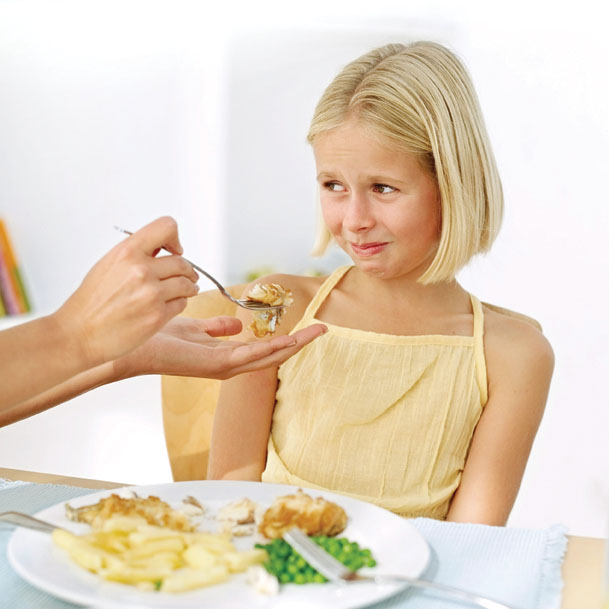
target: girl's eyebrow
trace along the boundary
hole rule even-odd
[[[366,176],[366,180],[370,182],[383,184],[386,183],[394,183],[405,184],[406,182],[402,179],[397,178],[386,175],[370,175]]]
[[[384,182],[405,184],[406,182],[404,180],[388,176],[378,175],[369,175],[364,177],[365,181],[375,183],[386,183]],[[326,179],[336,179],[338,174],[332,173],[325,171],[321,171],[317,176],[317,180],[320,181]]]

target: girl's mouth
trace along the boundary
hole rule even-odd
[[[351,247],[354,253],[360,257],[369,257],[377,254],[381,252],[388,244],[385,242],[376,242],[372,243],[365,243],[361,244],[351,243]]]

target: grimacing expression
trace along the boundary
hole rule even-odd
[[[339,127],[316,137],[313,146],[317,169],[323,218],[329,230],[339,245],[361,270],[383,278],[393,278],[407,275],[417,278],[424,272],[434,258],[439,242],[441,219],[440,193],[435,178],[423,169],[414,155],[400,150],[379,138],[369,129],[352,119]]]

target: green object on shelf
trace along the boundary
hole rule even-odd
[[[245,282],[252,282],[262,277],[279,272],[274,267],[270,266],[260,266],[262,267],[255,268],[249,271],[245,275]],[[327,273],[321,270],[314,268],[308,268],[303,271],[288,271],[293,273],[311,277],[318,277],[326,275]]]
[[[251,282],[261,277],[272,274],[276,272],[274,268],[270,266],[262,266],[251,270],[246,273],[245,278],[246,282]]]

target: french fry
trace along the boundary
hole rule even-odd
[[[91,544],[87,539],[80,537],[62,529],[55,529],[52,534],[52,538],[55,543],[66,550],[75,562],[86,569],[91,571],[96,572],[110,564],[114,564],[117,560],[115,556],[108,552]]]
[[[221,558],[227,566],[231,572],[241,572],[253,565],[262,563],[269,557],[264,549],[253,549],[248,551],[238,552],[228,552],[223,554]]]
[[[134,531],[143,526],[147,526],[147,522],[143,517],[115,515],[104,522],[102,530],[107,532],[118,531],[125,532]]]
[[[142,567],[151,564],[168,564],[173,570],[184,566],[185,562],[181,554],[173,552],[161,552],[153,556],[137,559],[131,559],[127,556],[124,557],[127,563],[133,566]]]
[[[138,545],[144,543],[161,539],[175,538],[179,538],[185,541],[188,539],[190,534],[169,529],[146,524],[139,527],[129,533],[129,542],[134,545]]]
[[[232,573],[246,570],[250,566],[266,560],[266,551],[258,549],[239,552],[231,542],[230,535],[198,532],[182,532],[147,524],[139,517],[117,516],[108,520],[102,530],[80,536],[58,528],[53,534],[53,541],[60,547],[66,550],[74,562],[108,580],[136,586],[141,589],[176,593],[219,583],[226,580]]]
[[[118,553],[123,552],[129,548],[129,541],[126,534],[119,531],[109,532],[103,532],[99,531],[88,535],[84,538],[95,546],[110,552]]]
[[[134,566],[125,564],[118,568],[109,568],[100,570],[99,574],[106,579],[129,584],[136,584],[142,582],[154,582],[159,580],[163,580],[173,572],[173,568],[170,564],[162,563],[157,564],[153,562],[145,566]]]
[[[184,551],[185,543],[181,538],[177,537],[154,540],[135,545],[131,545],[130,549],[126,553],[130,559],[139,559],[152,556],[160,552],[173,552],[178,553]]]
[[[218,555],[209,551],[203,544],[194,544],[187,548],[183,553],[183,558],[188,566],[198,569],[206,569],[218,563],[219,559]]]
[[[227,552],[235,551],[235,547],[230,540],[230,534],[220,533],[221,534],[201,533],[191,533],[191,544],[202,545],[210,552],[221,555]]]
[[[228,569],[225,565],[217,564],[205,570],[186,568],[174,572],[163,579],[160,589],[163,592],[172,592],[170,593],[182,592],[202,587],[220,583],[228,579],[229,575]]]

